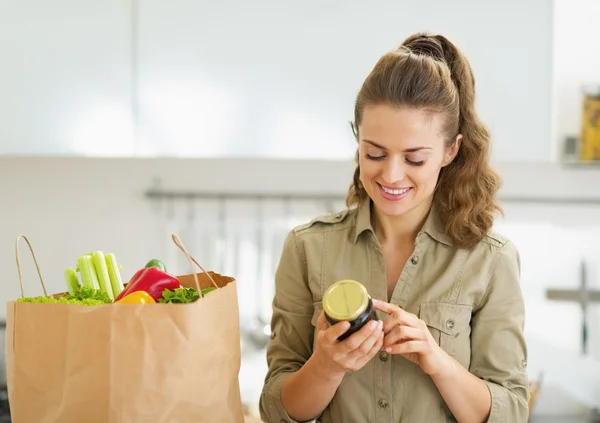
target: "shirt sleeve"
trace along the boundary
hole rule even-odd
[[[314,310],[313,299],[308,283],[306,258],[297,242],[295,231],[291,231],[285,239],[279,264],[275,274],[275,292],[272,307],[271,332],[271,339],[267,347],[267,361],[268,369],[260,399],[259,407],[262,420],[267,423],[281,423],[285,422],[296,423],[287,413],[283,407],[281,399],[281,389],[286,378],[292,373],[300,369],[309,358],[313,349],[314,329],[311,322]]]
[[[527,348],[524,336],[525,307],[520,282],[520,258],[518,250],[512,242],[508,241],[495,254],[491,268],[489,284],[482,302],[474,313],[472,324],[472,354],[470,371],[485,381],[491,394],[492,404],[488,423],[527,423],[529,414],[528,405],[529,398],[528,379],[526,370],[527,360]]]

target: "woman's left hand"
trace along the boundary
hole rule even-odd
[[[399,354],[416,364],[428,375],[433,376],[448,367],[449,356],[434,340],[425,322],[413,314],[409,313],[394,305],[373,298],[374,307],[390,316],[383,321],[384,340],[382,350],[392,354]]]

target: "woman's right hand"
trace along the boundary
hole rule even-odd
[[[317,327],[315,351],[313,355],[319,372],[330,377],[342,376],[348,372],[358,371],[381,350],[384,338],[383,325],[382,321],[371,321],[357,332],[342,341],[338,341],[338,337],[349,329],[349,322],[340,322],[332,326],[328,322],[322,312],[317,321]]]

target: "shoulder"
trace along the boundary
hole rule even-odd
[[[315,217],[309,221],[293,227],[292,230],[295,236],[302,236],[342,230],[351,228],[354,225],[357,211],[355,208],[347,208],[340,211],[322,214]]]
[[[507,236],[501,233],[493,231],[489,231],[478,243],[469,250],[467,254],[468,258],[467,260],[469,265],[482,271],[490,276],[500,270],[508,268],[520,271],[521,264],[520,257],[520,253],[516,244]]]
[[[495,231],[489,231],[482,239],[479,244],[480,244],[480,248],[483,248],[488,251],[491,255],[495,256],[499,255],[519,255],[518,249],[514,242],[510,238],[505,235]]]
[[[498,232],[490,231],[480,242],[476,248],[480,249],[478,256],[488,263],[489,275],[490,278],[499,273],[507,272],[516,275],[520,275],[521,265],[520,253],[516,244],[507,236]]]

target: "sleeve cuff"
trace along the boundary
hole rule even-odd
[[[289,372],[283,372],[278,375],[267,390],[266,395],[266,408],[265,412],[266,416],[261,416],[262,419],[270,423],[303,423],[295,420],[290,417],[284,408],[281,399],[282,386],[284,382],[290,374]]]
[[[491,397],[491,407],[490,414],[487,420],[487,423],[506,423],[507,401],[507,391],[502,387],[492,382],[485,381],[488,387]]]

